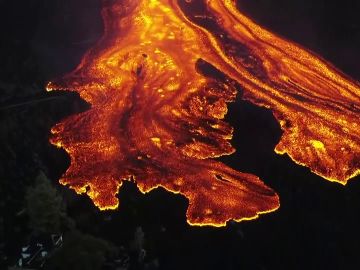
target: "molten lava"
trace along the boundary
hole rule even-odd
[[[271,110],[281,126],[283,134],[275,150],[279,154],[287,153],[296,163],[309,167],[313,172],[329,180],[343,183],[360,172],[360,88],[358,83],[350,79],[320,58],[292,43],[280,38],[257,25],[238,11],[235,0],[103,0],[104,36],[85,56],[77,69],[60,80],[49,83],[48,90],[64,89],[78,92],[82,98],[91,104],[91,109],[83,113],[67,118],[52,129],[52,143],[65,149],[71,157],[71,166],[61,179],[61,183],[69,186],[79,193],[87,193],[100,209],[113,209],[118,207],[117,194],[124,180],[133,180],[144,193],[160,186],[171,192],[183,194],[189,201],[187,219],[190,224],[222,226],[230,219],[239,220],[256,218],[258,214],[276,210],[279,206],[278,196],[256,176],[235,171],[224,164],[214,160],[218,156],[231,154],[235,151],[229,142],[232,137],[232,127],[222,120],[227,112],[226,102],[234,101],[236,94],[235,84],[240,85],[244,92],[242,98]],[[203,65],[211,67],[212,72],[222,76],[211,76],[202,70]]]

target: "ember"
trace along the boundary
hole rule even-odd
[[[86,112],[67,118],[53,128],[51,142],[67,151],[71,158],[71,165],[60,181],[80,193],[87,193],[100,209],[114,209],[118,207],[117,193],[123,181],[132,179],[143,193],[161,186],[170,192],[183,194],[189,201],[187,219],[190,224],[222,226],[229,220],[255,219],[259,214],[274,211],[279,207],[278,196],[256,176],[235,171],[214,158],[235,152],[229,141],[232,137],[232,127],[222,120],[227,112],[226,103],[234,101],[236,95],[235,82],[244,89],[243,98],[257,105],[271,109],[284,132],[275,150],[279,154],[287,154],[297,163],[308,167],[315,173],[329,180],[345,184],[347,180],[360,173],[360,88],[358,84],[315,55],[263,29],[239,12],[233,0],[196,1],[186,0],[124,0],[104,1],[103,14],[105,25],[104,37],[85,56],[76,70],[59,80],[49,83],[48,90],[64,89],[77,92],[93,106]],[[208,65],[223,74],[221,78],[205,76],[200,65]]]

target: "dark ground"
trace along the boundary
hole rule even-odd
[[[270,112],[239,100],[230,106],[228,120],[235,128],[234,144],[238,153],[221,159],[236,169],[256,174],[279,193],[282,207],[276,213],[265,215],[255,221],[229,224],[225,229],[189,227],[185,221],[186,200],[158,189],[146,196],[141,195],[132,184],[128,184],[120,191],[121,203],[120,210],[113,212],[99,212],[86,197],[76,196],[71,192],[57,184],[57,180],[66,169],[70,161],[64,152],[48,144],[49,129],[64,116],[86,109],[86,105],[74,94],[64,93],[46,93],[44,89],[45,82],[74,68],[85,51],[101,36],[102,26],[98,0],[30,0],[24,1],[0,0],[0,24],[1,32],[0,55],[0,182],[0,254],[3,258],[0,268],[13,265],[18,256],[21,245],[25,244],[30,234],[27,217],[18,213],[25,207],[24,195],[28,186],[33,184],[39,170],[45,172],[64,199],[67,206],[67,214],[74,220],[79,231],[108,241],[119,247],[123,246],[130,250],[130,242],[137,227],[141,226],[145,234],[146,263],[157,259],[161,269],[356,269],[360,269],[360,177],[355,178],[345,187],[326,181],[310,173],[308,169],[296,165],[285,156],[274,155],[273,149],[281,134],[279,127]],[[360,2],[355,0],[332,1],[295,0],[291,1],[279,0],[239,0],[239,7],[252,18],[269,29],[316,52],[356,79],[360,81]]]

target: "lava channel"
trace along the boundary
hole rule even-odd
[[[233,129],[223,119],[227,112],[227,103],[234,101],[237,91],[235,85],[239,85],[243,91],[242,98],[260,106],[270,109],[280,124],[283,134],[275,150],[279,154],[287,154],[297,163],[308,167],[315,173],[326,179],[344,184],[351,178],[360,173],[360,83],[352,80],[321,58],[293,43],[275,35],[257,25],[238,10],[234,0],[130,0],[103,0],[104,35],[94,47],[87,52],[76,70],[48,84],[47,89],[75,91],[92,106],[88,111],[68,117],[52,129],[51,142],[67,151],[71,158],[71,165],[59,181],[80,193],[86,193],[100,209],[114,209],[118,207],[117,193],[124,181],[134,181],[141,192],[146,193],[157,187],[185,196],[190,203],[186,214],[188,223],[194,225],[224,226],[229,219],[237,221],[256,218],[259,214],[274,211],[279,207],[279,197],[256,176],[237,171],[214,159],[223,155],[231,155],[235,150],[228,141],[232,138]],[[200,69],[203,65],[207,65],[222,76],[208,76]]]

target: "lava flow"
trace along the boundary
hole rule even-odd
[[[237,84],[244,90],[242,98],[271,110],[284,132],[275,150],[279,154],[287,153],[296,163],[307,166],[315,173],[329,180],[343,183],[360,173],[360,88],[358,84],[315,55],[261,28],[238,11],[235,0],[103,0],[104,37],[85,56],[75,71],[48,85],[48,90],[58,89],[76,91],[92,106],[88,111],[67,118],[53,128],[52,143],[65,149],[71,157],[71,165],[60,181],[80,193],[86,193],[100,209],[113,209],[118,207],[117,194],[124,180],[133,180],[143,194],[160,186],[171,192],[183,194],[189,201],[187,220],[190,224],[222,226],[229,220],[253,219],[262,213],[274,211],[279,207],[279,197],[256,176],[236,171],[213,158],[231,154],[235,151],[229,142],[232,137],[232,127],[222,120],[227,112],[226,103],[235,100]]]

